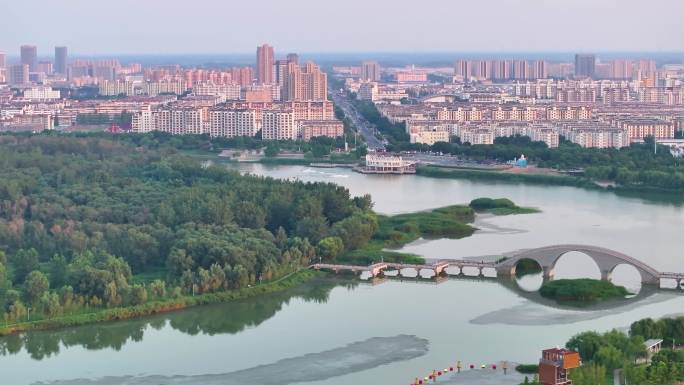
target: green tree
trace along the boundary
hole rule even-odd
[[[131,286],[130,297],[130,301],[132,305],[139,305],[144,304],[147,300],[148,296],[146,288],[143,285],[137,284]]]
[[[273,157],[277,156],[280,151],[280,149],[277,143],[275,142],[270,142],[267,146],[264,151],[264,155],[267,157]]]
[[[323,258],[327,260],[334,260],[344,249],[344,245],[342,239],[338,237],[332,236],[334,237],[327,237],[320,240],[317,246],[317,254]]]
[[[324,218],[320,216],[314,217],[309,217],[301,219],[298,223],[295,231],[296,235],[302,238],[306,238],[315,243],[317,242],[326,235],[328,231],[328,227],[326,222]]]
[[[170,279],[174,279],[179,277],[186,271],[190,271],[195,267],[195,262],[191,256],[187,255],[186,250],[174,248],[171,251],[167,259],[167,267]]]
[[[4,264],[0,262],[0,298],[2,298],[5,294],[6,290],[8,290],[11,286],[11,282],[9,278],[7,270]]]
[[[164,298],[166,295],[166,285],[164,281],[158,279],[153,281],[150,285],[150,290],[149,290],[152,295],[157,298]]]
[[[13,256],[12,261],[14,268],[14,282],[19,283],[23,283],[29,273],[35,270],[39,270],[39,261],[38,252],[32,248],[27,250],[23,249],[18,250],[14,257]]]
[[[60,287],[65,284],[67,280],[68,268],[68,263],[66,258],[62,255],[56,253],[50,261],[50,266],[49,275],[52,286],[56,287]]]
[[[583,332],[572,337],[566,344],[567,348],[578,352],[584,361],[592,361],[600,348],[603,344],[603,338],[598,333],[591,331],[593,332]]]
[[[35,304],[49,288],[49,281],[46,275],[39,271],[36,270],[29,273],[26,277],[25,287],[27,299],[30,303]]]
[[[41,295],[40,301],[40,307],[44,315],[50,318],[57,316],[62,314],[62,307],[60,303],[59,296],[56,292],[46,292]]]
[[[594,361],[598,364],[604,366],[606,369],[611,371],[618,368],[622,367],[625,358],[622,352],[613,346],[609,345],[607,346],[601,346],[594,357]]]
[[[588,363],[578,368],[571,370],[570,375],[569,375],[574,385],[613,385],[606,383],[606,367],[592,363]]]

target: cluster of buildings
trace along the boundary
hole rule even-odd
[[[677,131],[684,131],[684,65],[668,64],[658,67],[652,59],[615,59],[600,61],[592,54],[576,54],[573,62],[551,62],[544,60],[502,59],[473,59],[457,61],[453,68],[381,68],[377,62],[364,62],[358,67],[334,67],[336,75],[345,79],[345,88],[359,99],[373,102],[383,116],[393,123],[403,123],[412,143],[431,144],[456,137],[471,144],[492,144],[497,137],[520,135],[544,142],[550,147],[557,147],[561,137],[585,147],[624,147],[652,135],[661,140],[673,139]],[[412,70],[427,76],[419,81],[412,82],[400,81],[396,74]],[[427,74],[433,75],[443,81],[428,81]]]
[[[335,119],[332,102],[326,101],[259,102],[258,102],[235,101],[208,105],[191,104],[175,102],[154,108],[150,106],[134,114],[132,118],[132,132],[143,133],[153,131],[160,131],[178,135],[187,134],[208,134],[214,137],[254,136],[261,131],[261,137],[266,140],[309,140],[313,137],[323,136],[338,137],[344,135],[344,127],[341,121]]]
[[[104,120],[123,115],[130,115],[130,127],[123,127],[134,132],[164,131],[174,134],[206,134],[225,137],[262,135],[264,139],[308,139],[319,136],[339,137],[343,135],[343,123],[335,118],[332,103],[327,100],[327,75],[314,62],[300,63],[297,53],[276,60],[272,46],[265,44],[257,48],[255,67],[207,68],[184,68],[179,65],[166,65],[145,67],[137,63],[122,64],[117,60],[68,60],[67,47],[55,47],[54,61],[39,61],[36,46],[21,46],[19,62],[8,66],[5,53],[0,53],[0,127],[7,129],[30,129],[37,130],[68,127],[77,123],[80,117],[94,115],[103,116]],[[69,96],[81,86],[93,90],[100,98],[77,100]]]
[[[260,132],[264,140],[309,140],[313,137],[321,136],[338,137],[344,135],[343,123],[335,118],[333,106],[327,99],[327,76],[315,63],[300,64],[298,54],[288,54],[286,58],[275,60],[273,47],[266,45],[257,46],[255,79],[247,85],[242,77],[238,82],[233,75],[234,69],[223,73],[207,74],[203,77],[196,77],[197,81],[188,88],[189,96],[173,103],[155,108],[148,106],[135,113],[132,118],[132,131],[137,132],[162,131],[174,134],[207,134],[218,137],[253,136]]]
[[[656,71],[656,61],[648,59],[641,60],[621,59],[616,59],[605,62],[598,62],[596,56],[592,54],[576,54],[574,62],[558,62],[554,63],[544,60],[498,59],[457,60],[454,69],[454,74],[458,79],[466,81],[489,81],[502,82],[514,80],[531,80],[553,78],[561,79],[566,78],[582,79],[586,78],[599,79],[630,80],[634,78],[644,78],[652,76]]]
[[[653,109],[654,114],[648,114],[647,108],[638,114],[620,113],[618,109],[594,109],[592,105],[574,106],[499,106],[483,105],[463,107],[443,107],[433,106],[379,106],[380,113],[395,123],[404,123],[411,142],[431,145],[440,141],[449,142],[451,137],[458,137],[462,143],[481,144],[493,144],[496,137],[529,136],[532,140],[545,142],[551,148],[558,147],[561,136],[570,141],[585,147],[605,148],[610,147],[619,148],[628,146],[632,143],[642,141],[644,137],[653,136],[657,139],[669,139],[674,137],[677,130],[684,129],[684,112],[678,114],[669,114]]]

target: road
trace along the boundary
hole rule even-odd
[[[345,116],[349,118],[357,129],[359,134],[363,136],[370,150],[381,151],[385,150],[385,145],[382,140],[378,139],[375,135],[377,131],[376,127],[365,119],[348,100],[345,94],[338,92],[332,92],[332,98],[335,105],[341,108],[344,112]]]

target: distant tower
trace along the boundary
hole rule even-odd
[[[4,52],[0,52],[0,69],[2,69],[6,68],[6,55]]]
[[[273,74],[274,56],[274,52],[273,47],[267,44],[257,47],[257,84],[274,84]]]
[[[575,77],[580,78],[588,77],[591,78],[595,76],[596,59],[595,55],[591,54],[575,54]]]
[[[37,72],[37,47],[30,45],[24,45],[20,47],[21,64],[29,65],[29,72]]]
[[[289,53],[286,58],[288,62],[292,63],[299,64],[299,58],[298,54],[294,53]]]
[[[66,74],[67,70],[67,47],[63,46],[58,46],[60,47],[55,47],[55,52],[54,69],[55,73],[62,74]]]
[[[380,67],[378,63],[374,61],[368,61],[362,63],[361,76],[361,80],[367,81],[376,82],[380,80]]]

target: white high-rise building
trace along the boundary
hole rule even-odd
[[[24,90],[23,95],[24,99],[33,101],[48,100],[53,100],[60,99],[60,90],[54,90],[50,87],[33,87]]]
[[[262,138],[265,140],[294,140],[300,135],[294,121],[294,113],[291,111],[263,111],[262,118]]]
[[[253,110],[214,110],[209,112],[209,132],[212,137],[226,137],[247,136],[251,137],[257,134],[258,129],[256,121],[256,112]]]

